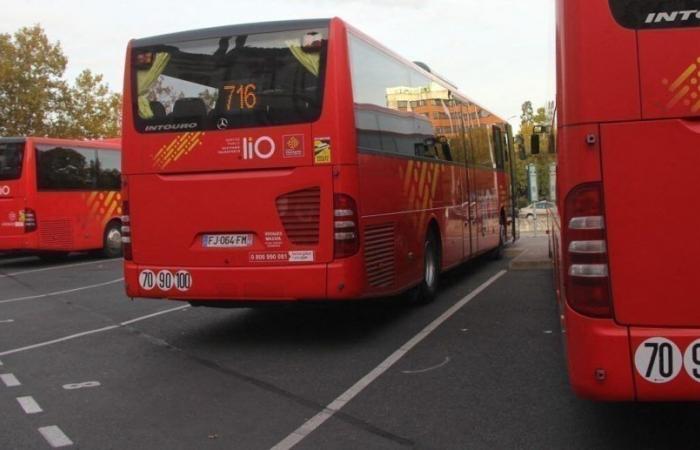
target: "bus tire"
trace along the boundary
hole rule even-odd
[[[103,236],[103,246],[100,255],[107,258],[114,258],[122,256],[121,229],[121,224],[117,221],[111,221],[105,229]]]
[[[501,223],[499,227],[499,242],[497,247],[492,251],[490,256],[494,260],[498,260],[502,259],[503,255],[503,250],[505,245],[506,239],[506,228],[505,224]]]
[[[430,303],[435,299],[438,288],[440,272],[440,244],[435,231],[431,230],[426,237],[424,244],[423,271],[423,276],[421,282],[409,292],[409,301],[414,304],[419,305]]]

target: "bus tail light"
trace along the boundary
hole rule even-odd
[[[607,248],[601,183],[589,183],[575,187],[566,198],[565,211],[566,229],[564,235],[566,270],[566,295],[569,305],[579,313],[589,316],[611,318],[612,314]]]
[[[334,259],[349,257],[353,255],[359,250],[359,223],[356,203],[353,198],[346,194],[334,194]]]
[[[129,208],[129,201],[123,199],[122,204],[122,214],[121,220],[122,224],[121,231],[122,238],[123,256],[125,260],[133,260],[131,237],[131,224]]]
[[[24,232],[31,232],[36,231],[37,227],[36,213],[33,209],[27,208],[24,211]]]

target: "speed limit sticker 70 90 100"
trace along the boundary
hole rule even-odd
[[[155,287],[156,283],[156,277],[155,273],[151,270],[142,270],[139,275],[139,284],[142,289],[149,291]]]
[[[147,269],[141,271],[139,275],[139,284],[142,289],[149,291],[156,287],[160,290],[164,292],[170,291],[174,288],[182,292],[188,291],[192,285],[192,276],[188,271],[180,270],[176,272],[168,270],[161,270],[156,273],[153,270]]]
[[[157,275],[157,285],[160,290],[164,291],[168,291],[173,287],[174,283],[174,276],[170,271],[166,270],[160,270]]]
[[[175,273],[175,286],[178,290],[183,292],[187,291],[191,288],[192,284],[192,277],[189,271],[181,270]]]
[[[683,358],[680,350],[674,342],[668,339],[661,337],[653,337],[645,340],[638,346],[635,355],[635,365],[638,372],[645,379],[650,382],[659,384],[668,382],[674,379],[679,373],[683,364]]]

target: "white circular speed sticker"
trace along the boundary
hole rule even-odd
[[[175,286],[178,290],[183,292],[187,291],[191,288],[192,284],[192,279],[191,275],[188,271],[180,270],[175,275]]]
[[[684,359],[684,366],[686,371],[691,378],[692,379],[697,382],[700,382],[700,338],[691,343],[688,347],[685,352]]]
[[[149,291],[155,287],[156,283],[156,277],[155,273],[151,270],[142,270],[139,275],[139,284],[142,289]]]
[[[174,276],[170,271],[166,270],[162,270],[158,272],[156,282],[157,282],[157,286],[160,290],[164,291],[168,291],[173,287],[174,283]]]
[[[670,340],[662,337],[652,337],[642,342],[637,348],[635,355],[635,365],[639,374],[648,381],[654,383],[665,383],[674,379],[679,373],[683,364],[682,355],[677,345]]]

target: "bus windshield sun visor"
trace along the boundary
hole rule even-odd
[[[313,122],[321,115],[328,34],[327,28],[312,29],[229,36],[135,48],[132,53],[132,80],[136,93],[133,107],[136,129],[141,132],[162,132],[231,129]]]

